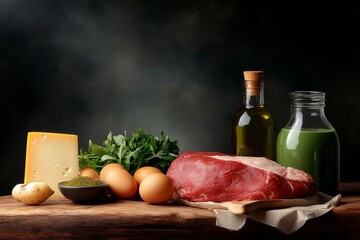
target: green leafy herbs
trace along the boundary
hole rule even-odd
[[[96,144],[89,140],[89,145],[87,151],[80,150],[79,159],[79,164],[81,169],[84,168],[89,167],[99,171],[106,165],[110,163],[118,163],[122,165],[132,174],[139,168],[145,166],[152,166],[160,168],[165,174],[170,164],[179,154],[179,149],[177,141],[171,141],[168,136],[165,136],[163,130],[161,133],[161,137],[152,136],[151,134],[146,134],[143,129],[140,129],[130,137],[126,137],[126,130],[123,135],[117,135],[113,136],[112,132],[109,133],[106,140],[100,145]]]

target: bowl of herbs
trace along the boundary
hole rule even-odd
[[[80,203],[78,204],[87,203],[94,203],[100,200],[105,197],[108,193],[108,184],[103,181],[84,176],[77,176],[71,180],[58,183],[58,187],[63,196],[75,203]]]

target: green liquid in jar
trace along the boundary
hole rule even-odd
[[[248,156],[265,157],[269,159],[273,159],[274,155],[274,120],[269,111],[265,107],[261,106],[258,106],[247,109],[243,109],[236,114],[234,119],[232,140],[233,144],[233,150],[234,154],[244,156]]]
[[[319,129],[309,130],[292,130],[284,128],[280,131],[277,140],[277,162],[281,165],[300,169],[312,175],[318,186],[320,191],[332,195],[337,193],[339,181],[339,155],[340,153],[338,136],[334,130]]]

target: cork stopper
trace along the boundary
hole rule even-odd
[[[258,81],[262,81],[263,75],[263,71],[244,71],[244,79],[247,80]]]
[[[245,86],[247,94],[250,96],[260,96],[261,88],[262,85],[263,71],[244,71]]]

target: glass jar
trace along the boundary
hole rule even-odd
[[[325,93],[313,91],[296,91],[290,93],[291,103],[291,116],[289,121],[285,127],[281,129],[277,139],[276,148],[277,162],[282,166],[300,169],[312,175],[318,186],[320,191],[327,194],[333,195],[337,194],[340,177],[340,145],[337,133],[326,117],[324,112],[325,102]]]

